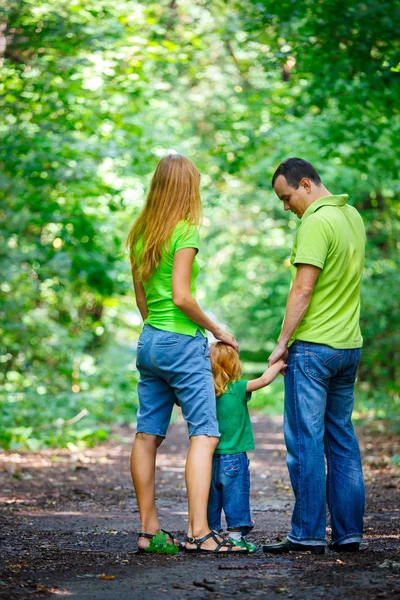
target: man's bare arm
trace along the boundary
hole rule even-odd
[[[287,344],[306,313],[311,300],[316,281],[322,269],[312,265],[300,264],[297,269],[296,277],[288,296],[285,317],[281,333],[279,337],[277,346],[269,358],[269,365],[273,364],[283,357],[284,361],[287,356]]]

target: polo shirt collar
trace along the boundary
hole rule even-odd
[[[339,195],[331,195],[322,197],[312,203],[303,214],[302,221],[307,217],[312,214],[322,206],[344,206],[348,199],[348,194],[343,194]]]

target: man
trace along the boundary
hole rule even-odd
[[[273,177],[272,185],[284,208],[293,212],[301,221],[295,237],[291,260],[293,283],[288,297],[285,317],[278,343],[269,360],[270,365],[282,358],[286,359],[284,426],[288,468],[295,496],[291,531],[283,542],[263,545],[264,552],[282,553],[292,551],[310,551],[317,554],[325,553],[326,500],[331,514],[332,539],[330,547],[337,551],[358,551],[362,536],[365,495],[359,447],[351,421],[354,398],[354,387],[362,343],[359,321],[360,307],[360,286],[364,262],[365,232],[361,216],[354,207],[346,205],[348,195],[332,195],[325,187],[313,166],[305,160],[291,157],[280,164]],[[326,476],[324,454],[327,461]]]

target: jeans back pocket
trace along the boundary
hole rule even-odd
[[[229,477],[236,477],[238,474],[240,470],[240,464],[239,459],[240,458],[236,457],[235,458],[224,460],[223,466],[223,470],[224,474],[225,475]]]
[[[305,343],[304,349],[305,353],[305,369],[308,374],[320,380],[327,380],[334,375],[341,369],[343,356],[343,351],[339,350],[320,344]]]

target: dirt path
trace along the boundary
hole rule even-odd
[[[367,508],[365,526],[367,550],[356,555],[338,555],[329,551],[322,557],[294,554],[284,557],[276,557],[258,552],[250,557],[232,557],[144,556],[135,554],[138,514],[131,486],[128,468],[132,431],[127,428],[118,431],[118,439],[80,454],[68,451],[49,451],[36,454],[0,454],[0,482],[2,499],[0,541],[1,549],[0,599],[8,599],[64,596],[72,599],[91,600],[234,598],[294,598],[302,600],[318,598],[351,599],[400,599],[400,474],[389,457],[400,453],[400,439],[382,434],[361,433],[367,490]],[[252,506],[256,527],[250,539],[259,543],[267,538],[272,540],[288,531],[293,500],[285,464],[285,451],[280,421],[258,417],[253,417],[257,448],[252,457]],[[184,483],[184,458],[187,445],[185,425],[179,420],[171,427],[167,441],[161,446],[157,470],[161,525],[183,537],[187,518]]]

